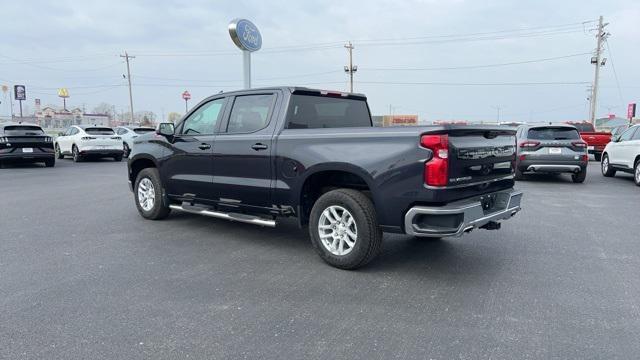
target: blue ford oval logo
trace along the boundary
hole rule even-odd
[[[250,51],[252,52],[260,49],[262,45],[262,38],[258,29],[251,21],[244,19],[234,19],[229,25],[229,30],[231,37],[234,42],[240,49]]]

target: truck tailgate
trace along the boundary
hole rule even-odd
[[[475,184],[501,180],[512,177],[515,162],[516,146],[515,131],[510,129],[503,129],[497,128],[487,129],[471,127],[467,129],[452,129],[448,130],[449,144],[449,172],[448,187],[457,186],[468,186]]]

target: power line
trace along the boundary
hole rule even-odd
[[[623,97],[621,88],[616,70],[614,63],[613,58],[611,47],[609,43],[608,44],[608,39],[604,38],[607,46],[607,51],[608,51],[611,64],[615,79],[621,106],[624,105],[624,99]]]
[[[445,82],[399,82],[389,81],[391,82],[383,81],[360,81],[360,83],[367,84],[394,85],[424,85],[447,86],[527,86],[550,85],[582,85],[589,84],[589,82],[582,81],[574,82],[567,81],[565,82],[511,82],[479,83],[467,83]]]
[[[402,68],[367,67],[363,68],[364,70],[377,71],[431,71],[454,70],[469,69],[486,68],[516,65],[534,63],[551,61],[575,57],[583,56],[591,54],[591,52],[585,52],[583,53],[573,54],[569,55],[546,58],[539,59],[510,62],[490,64],[464,66],[448,67],[413,68],[404,67]]]

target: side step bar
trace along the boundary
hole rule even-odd
[[[272,227],[276,227],[276,221],[249,215],[243,214],[229,213],[219,212],[193,206],[183,207],[185,206],[172,204],[169,207],[174,210],[200,215],[233,221],[241,222],[246,223],[263,226]]]

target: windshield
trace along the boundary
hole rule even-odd
[[[27,136],[40,135],[44,135],[43,131],[40,127],[36,126],[31,126],[20,125],[16,126],[6,126],[4,129],[4,134],[11,136]]]
[[[114,135],[114,131],[110,128],[106,128],[95,127],[91,128],[87,128],[83,130],[88,134],[93,135]]]
[[[541,127],[539,128],[535,128],[529,129],[528,134],[528,139],[539,140],[569,140],[580,139],[580,135],[576,129],[564,127]]]
[[[153,132],[156,130],[152,128],[136,128],[132,130],[137,134],[144,134],[148,133]]]

